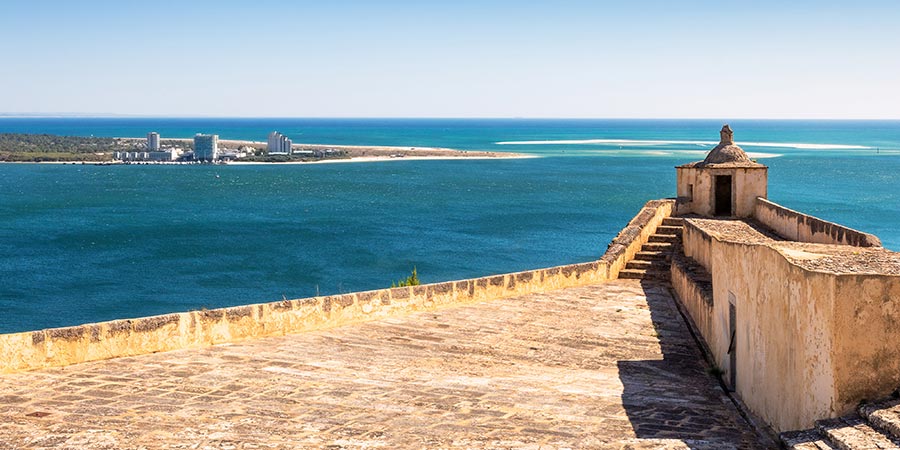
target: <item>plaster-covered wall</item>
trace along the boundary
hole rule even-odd
[[[900,276],[868,275],[835,275],[834,329],[833,336],[838,394],[835,399],[835,409],[848,411],[854,408],[863,399],[878,399],[900,387]]]
[[[698,277],[707,277],[708,273],[702,266],[691,259],[675,254],[670,269],[671,283],[682,305],[687,311],[688,317],[693,327],[698,330],[701,336],[714,336],[713,319],[713,302],[711,282],[706,283],[698,280]]]
[[[766,246],[726,243],[715,241],[714,264],[720,268],[713,275],[714,321],[722,328],[716,333],[727,341],[729,295],[733,296],[737,313],[736,330],[736,391],[747,405],[780,431],[810,427],[815,420],[834,415],[834,364],[832,352],[831,313],[834,299],[832,282],[827,275],[811,273],[792,265],[778,252]],[[727,354],[728,342],[721,342],[716,348],[717,355],[723,362],[729,359]]]
[[[847,275],[809,270],[794,263],[785,256],[790,244],[744,242],[713,236],[687,219],[684,231],[684,254],[711,272],[712,299],[702,297],[702,291],[693,284],[682,265],[673,264],[673,287],[727,380],[735,369],[737,394],[751,410],[779,432],[812,427],[815,420],[847,414],[862,400],[888,396],[900,383],[900,293],[900,277],[892,275]],[[732,298],[736,309],[735,336],[736,368],[730,367],[729,347],[731,343],[729,307]]]
[[[848,245],[863,247],[881,247],[881,242],[876,236],[849,228],[789,209],[763,198],[755,199],[753,217],[786,239],[796,241],[818,243]]]
[[[679,201],[677,214],[681,215],[694,213],[703,216],[713,216],[715,212],[715,176],[724,175],[732,175],[732,202],[735,217],[748,217],[753,214],[756,197],[767,197],[767,168],[763,166],[755,167],[729,167],[725,168],[705,167],[690,167],[682,166],[676,168],[677,174],[677,194]]]

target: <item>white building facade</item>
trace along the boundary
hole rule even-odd
[[[218,156],[218,135],[213,135],[197,134],[194,138],[194,159],[201,161],[215,161]]]
[[[156,152],[160,151],[160,138],[159,133],[155,132],[151,132],[147,134],[147,147],[148,151],[152,152]]]
[[[268,134],[267,149],[269,155],[287,155],[291,154],[292,146],[292,140],[277,131],[274,131]]]

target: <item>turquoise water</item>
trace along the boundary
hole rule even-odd
[[[0,132],[41,132],[72,135],[139,136],[157,130],[164,137],[188,137],[197,132],[217,133],[224,139],[262,140],[274,128],[301,142],[453,147],[462,149],[526,152],[543,156],[535,159],[453,161],[422,161],[274,166],[117,166],[0,164],[0,333],[162,313],[387,287],[415,266],[424,282],[472,277],[597,259],[617,232],[648,199],[673,196],[676,165],[700,159],[718,137],[719,121],[507,120],[139,119],[30,119],[0,118]],[[900,198],[897,175],[900,171],[900,122],[829,122],[733,121],[737,140],[770,168],[770,198],[781,204],[877,234],[888,248],[900,251]]]

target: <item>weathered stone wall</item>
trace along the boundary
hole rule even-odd
[[[82,362],[180,349],[199,347],[245,339],[294,333],[399,315],[451,305],[599,283],[616,278],[619,271],[655,230],[664,217],[671,215],[673,200],[658,200],[649,202],[610,245],[605,255],[598,261],[457,281],[285,301],[179,313],[28,332],[0,335],[0,373],[68,365]]]
[[[204,346],[250,338],[288,334],[436,308],[450,304],[471,302],[541,291],[601,282],[606,280],[606,266],[598,262],[585,263],[467,280],[328,296],[190,312],[12,334],[0,335],[0,373],[66,365],[88,361]]]
[[[712,236],[704,232],[687,219],[683,226],[683,251],[684,255],[691,258],[704,267],[710,274],[713,270],[712,263]]]
[[[887,277],[882,275],[840,275],[835,277],[834,329],[832,339],[835,344],[835,363],[840,366],[836,371],[835,385],[839,388],[835,400],[836,410],[852,411],[862,399],[872,400],[885,397],[900,386],[900,276]]]
[[[685,220],[684,252],[690,259],[685,261],[673,260],[672,275],[673,287],[727,380],[735,370],[737,394],[751,410],[779,432],[812,427],[815,420],[847,414],[862,400],[888,396],[900,383],[900,309],[900,276],[878,274],[850,275],[811,270],[790,262],[776,242],[758,243],[722,239]],[[690,263],[710,270],[712,284],[711,298],[690,277]],[[729,306],[733,302],[736,311],[735,336],[736,368],[730,362],[731,332]]]
[[[786,239],[802,242],[848,245],[863,247],[882,247],[881,242],[876,236],[849,228],[789,209],[762,198],[758,198],[755,202],[753,217]]]
[[[712,277],[712,302],[701,297],[698,289],[681,275],[682,282],[673,284],[679,298],[687,309],[718,365],[725,373],[726,380],[735,371],[737,392],[747,406],[778,431],[796,429],[810,425],[816,419],[832,416],[831,402],[834,389],[832,372],[830,318],[832,296],[827,281],[792,265],[778,252],[764,245],[722,241],[685,221],[685,255],[706,260],[697,262],[709,270]],[[730,299],[734,300],[736,312],[735,335],[736,367],[730,367],[731,328],[729,314]]]
[[[703,283],[697,278],[705,278],[707,274],[705,269],[693,260],[682,255],[674,255],[671,267],[671,283],[674,290],[678,295],[679,300],[686,311],[694,327],[704,337],[714,335],[713,316],[713,297],[711,283]],[[699,276],[698,272],[704,272]]]

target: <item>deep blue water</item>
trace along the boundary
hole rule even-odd
[[[208,119],[49,119],[1,118],[0,131],[105,136],[142,136],[156,130],[164,137],[189,137],[198,132],[218,133],[222,139],[263,140],[270,130],[282,131],[296,142],[420,146],[533,153],[543,157],[531,159],[448,161],[423,161],[277,166],[113,166],[0,164],[0,333],[180,311],[386,287],[416,266],[425,283],[593,260],[647,199],[673,196],[676,165],[700,159],[718,138],[719,121],[552,120]],[[769,198],[784,205],[878,235],[888,248],[900,251],[900,122],[732,121],[738,142],[762,143],[743,147],[770,167]],[[598,140],[620,141],[500,145],[496,142]]]

